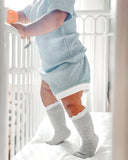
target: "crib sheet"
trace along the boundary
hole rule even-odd
[[[53,129],[48,118],[49,117],[45,117],[35,135],[29,143],[23,147],[23,149],[16,154],[12,159],[13,160],[81,160],[83,159],[73,156],[72,154],[79,149],[81,141],[79,135],[74,126],[71,120],[66,116],[67,124],[71,131],[72,132],[70,137],[64,142],[58,145],[54,145],[52,146],[45,143],[43,142],[49,139],[52,135],[53,133]],[[96,113],[91,113],[92,118],[94,123],[95,131],[99,137],[99,142],[98,147],[96,153],[94,157],[88,158],[85,160],[111,160],[112,146],[112,137],[111,133],[112,129],[112,117],[111,113],[104,113],[94,112]]]

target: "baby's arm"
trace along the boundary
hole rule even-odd
[[[36,36],[46,34],[57,29],[58,28],[63,24],[67,16],[67,13],[63,11],[55,10],[57,11],[54,11],[42,17],[36,21],[28,25],[27,26],[25,30],[25,34],[28,36]]]
[[[41,35],[46,34],[55,30],[61,26],[64,22],[67,16],[67,12],[56,10],[52,12],[44,16],[43,16],[32,23],[25,26],[22,25],[17,23],[12,24],[12,26],[16,28],[21,36],[22,38],[34,36],[38,36]]]

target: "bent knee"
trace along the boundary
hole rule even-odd
[[[77,107],[75,106],[79,106],[77,104],[73,103],[63,103],[64,107],[67,109],[71,109]]]
[[[68,104],[63,104],[69,116],[70,117],[74,116],[81,112],[85,107],[83,105],[74,103],[66,103]]]
[[[76,98],[72,99],[63,99],[61,100],[65,108],[69,109],[72,108],[76,108],[78,106],[82,105],[82,102],[80,98],[74,99]]]

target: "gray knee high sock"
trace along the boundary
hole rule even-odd
[[[60,102],[56,102],[56,103],[50,105],[46,108],[48,116],[50,120],[50,122],[51,122],[54,129],[54,136],[49,141],[45,142],[52,145],[58,144],[62,142],[69,137],[71,133],[69,129],[67,128],[66,123],[64,112],[64,111]]]
[[[88,111],[86,110],[88,109],[85,109],[77,115],[72,117],[71,118],[77,130],[80,135],[82,140],[82,144],[80,150],[78,152],[74,153],[75,156],[80,157],[86,159],[84,158],[92,157],[94,154],[96,150],[98,142],[98,136],[95,134],[93,125],[91,117]]]

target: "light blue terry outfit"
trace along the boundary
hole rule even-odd
[[[37,42],[39,49],[40,55],[42,62],[42,66],[40,74],[41,74],[42,79],[48,83],[54,95],[59,99],[60,99],[66,96],[74,93],[81,90],[85,90],[88,89],[90,80],[90,71],[89,64],[87,58],[85,54],[86,49],[81,43],[78,39],[78,34],[76,31],[76,15],[74,11],[74,0],[37,0],[31,5],[26,7],[23,11],[24,13],[32,22],[36,20],[42,16],[51,12],[55,10],[60,10],[65,11],[69,14],[68,15],[65,21],[62,26],[55,30],[47,34],[39,36],[36,37]],[[64,91],[68,91],[67,93]]]

